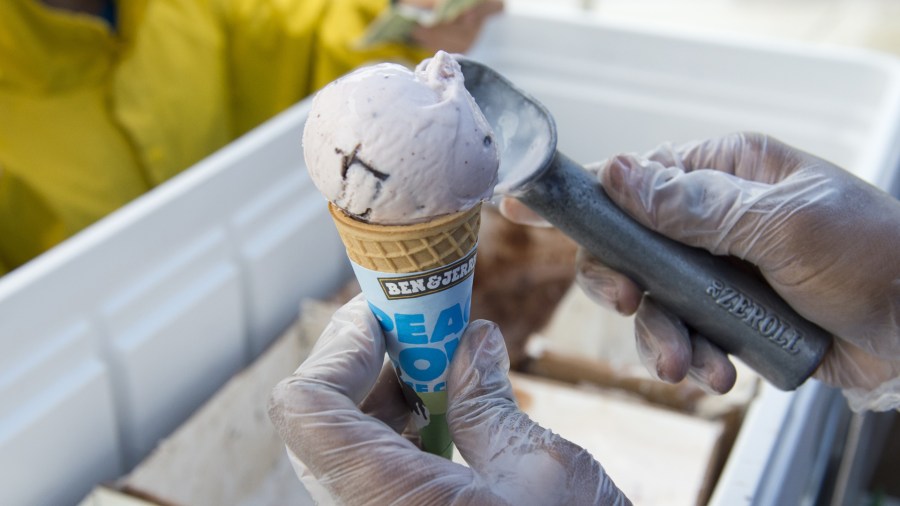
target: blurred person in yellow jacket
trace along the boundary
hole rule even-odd
[[[500,0],[487,0],[452,22],[429,28],[417,27],[410,45],[386,44],[363,50],[355,44],[370,22],[389,5],[386,0],[5,0],[0,3],[0,274],[10,271],[181,171],[352,68],[371,61],[388,60],[416,63],[439,49],[464,52],[474,40],[485,18],[503,8]],[[437,0],[408,0],[421,6]]]

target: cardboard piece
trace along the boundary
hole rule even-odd
[[[637,353],[634,335],[634,318],[621,316],[614,312],[600,307],[587,296],[580,287],[573,285],[563,298],[547,325],[530,337],[526,349],[529,360],[525,370],[530,373],[571,383],[585,383],[619,390],[634,394],[650,402],[709,418],[721,416],[736,409],[742,411],[756,395],[760,381],[759,375],[738,361],[734,361],[738,373],[735,386],[726,395],[710,395],[688,379],[674,385],[662,382],[652,377],[641,362]]]
[[[635,504],[676,506],[702,504],[714,484],[713,465],[724,430],[722,420],[708,420],[649,405],[606,392],[584,390],[566,384],[525,375],[513,373],[511,379],[519,407],[535,421],[588,450],[598,460],[615,483]]]
[[[157,503],[147,501],[129,494],[110,488],[101,486],[94,489],[91,494],[81,501],[77,506],[156,506]]]

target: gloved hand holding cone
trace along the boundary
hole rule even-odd
[[[496,184],[499,155],[490,126],[465,88],[459,64],[449,54],[440,52],[411,71],[396,64],[382,64],[360,69],[330,84],[315,97],[303,137],[304,154],[312,180],[329,201],[329,208],[365,297],[385,336],[387,352],[398,374],[425,450],[449,458],[453,448],[446,422],[446,371],[469,321],[473,276],[482,202],[490,197]]]

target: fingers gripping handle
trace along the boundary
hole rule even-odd
[[[614,204],[605,193],[592,175],[558,151],[552,165],[539,177],[526,186],[516,197],[583,246],[594,256],[609,266],[627,275],[644,288],[648,295],[727,352],[739,358],[781,390],[793,390],[805,381],[817,368],[831,343],[830,335],[824,330],[800,316],[763,280],[732,265],[726,259],[672,240],[642,226]]]

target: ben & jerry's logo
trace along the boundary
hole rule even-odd
[[[447,266],[425,272],[403,277],[377,278],[387,299],[391,300],[420,297],[445,290],[460,283],[473,274],[476,259],[474,248],[467,256]]]

